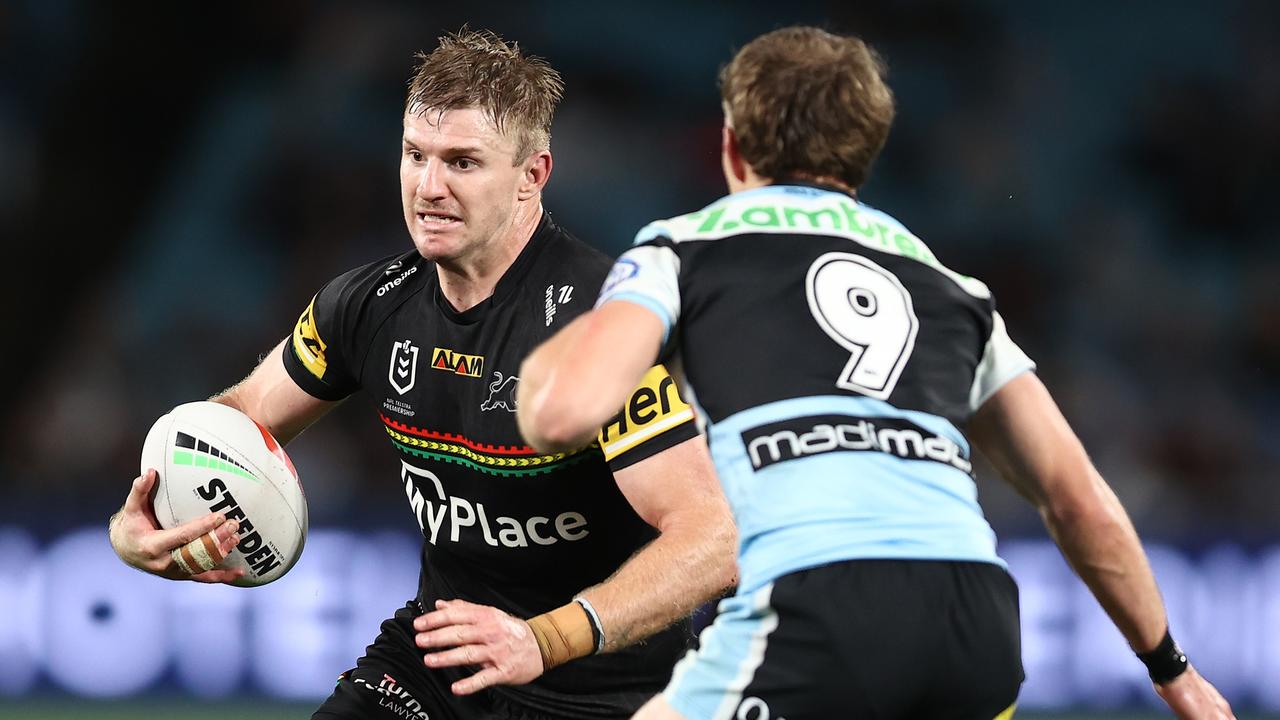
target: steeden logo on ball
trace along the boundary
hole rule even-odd
[[[141,469],[154,468],[159,475],[151,499],[158,522],[167,529],[216,511],[239,521],[239,543],[219,566],[244,569],[245,575],[233,584],[252,587],[272,582],[287,573],[302,553],[308,528],[307,505],[297,473],[287,454],[270,433],[242,412],[220,403],[201,401],[178,406],[155,422],[145,441],[141,459]]]

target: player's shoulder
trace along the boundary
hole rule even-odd
[[[857,202],[848,196],[808,186],[772,185],[727,195],[696,211],[669,218],[656,220],[643,227],[636,236],[635,243],[640,244],[657,240],[673,243],[721,239],[734,236],[764,232],[786,232],[793,228],[809,225],[821,230],[839,230],[845,223],[834,216],[824,217],[836,207],[822,208],[821,204],[832,205],[842,200],[856,207]],[[798,222],[812,217],[825,222]]]
[[[592,285],[592,292],[607,274],[614,260],[598,249],[581,240],[574,234],[552,220],[548,214],[544,230],[548,235],[546,247],[537,266],[539,276],[550,274],[556,278],[574,282],[584,285]]]
[[[514,302],[503,302],[504,312],[522,313],[533,307],[542,321],[529,325],[531,342],[540,342],[565,323],[591,308],[600,287],[613,261],[603,253],[587,244],[553,221],[549,214],[545,214],[533,240],[533,260],[509,271],[519,276],[518,285],[511,291],[520,298]]]
[[[637,232],[635,245],[669,245],[676,248],[740,237],[766,235],[814,236],[851,241],[848,249],[853,252],[875,251],[925,265],[948,278],[968,294],[981,299],[990,298],[990,289],[979,280],[956,272],[943,265],[926,243],[896,218],[845,193],[807,185],[771,185],[728,195],[695,212],[650,223]]]
[[[327,284],[323,292],[331,302],[346,306],[367,306],[392,303],[409,295],[435,279],[435,273],[431,272],[432,264],[421,256],[415,249],[402,253],[386,256],[349,270],[339,275]]]

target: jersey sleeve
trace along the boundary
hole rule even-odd
[[[999,313],[993,311],[991,333],[985,346],[983,355],[976,370],[969,396],[970,411],[974,412],[1001,388],[1011,380],[1024,372],[1033,371],[1037,365],[1010,338],[1003,320]]]
[[[351,353],[348,344],[355,318],[350,316],[354,310],[348,301],[347,282],[353,274],[348,274],[331,282],[317,293],[298,319],[283,354],[285,367],[291,378],[307,393],[319,399],[333,401],[342,400],[360,387],[350,362]]]
[[[679,283],[680,260],[672,243],[663,237],[642,242],[624,253],[615,263],[602,286],[596,307],[615,301],[629,301],[651,310],[664,324],[664,346],[679,319],[681,303]],[[646,237],[643,230],[640,238]]]
[[[603,427],[598,435],[598,442],[612,470],[617,471],[652,456],[689,439],[698,434],[694,411],[681,395],[677,383],[664,366],[656,365],[648,371],[637,388],[631,394],[622,410]]]

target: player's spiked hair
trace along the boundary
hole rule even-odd
[[[541,58],[523,54],[517,43],[506,41],[490,30],[474,31],[465,26],[457,32],[438,38],[438,46],[430,54],[418,53],[416,57],[419,62],[408,84],[406,111],[419,114],[465,108],[483,109],[498,131],[517,141],[516,161],[521,161],[534,152],[549,148],[551,123],[556,105],[562,97],[563,85],[560,74]]]
[[[832,177],[856,189],[864,183],[886,139],[895,114],[893,95],[884,81],[885,67],[878,54],[858,38],[835,35],[815,27],[794,26],[767,33],[746,44],[720,73],[720,88],[725,111],[737,138],[741,155],[757,174],[775,181],[805,177]]]

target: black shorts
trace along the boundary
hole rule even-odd
[[[452,683],[475,672],[466,668],[427,668],[423,662],[423,652],[414,642],[413,618],[422,614],[414,600],[381,624],[381,633],[357,662],[357,666],[341,675],[331,695],[311,717],[316,720],[552,720],[546,716],[513,705],[493,689],[467,696],[455,696],[450,689]]]
[[[1024,677],[1021,661],[1017,587],[1004,568],[989,563],[898,560],[858,560],[825,565],[785,575],[759,589],[722,601],[716,621],[702,634],[701,647],[678,664],[663,697],[689,720],[723,718],[806,720],[812,718],[943,718],[991,720],[1012,707]]]

